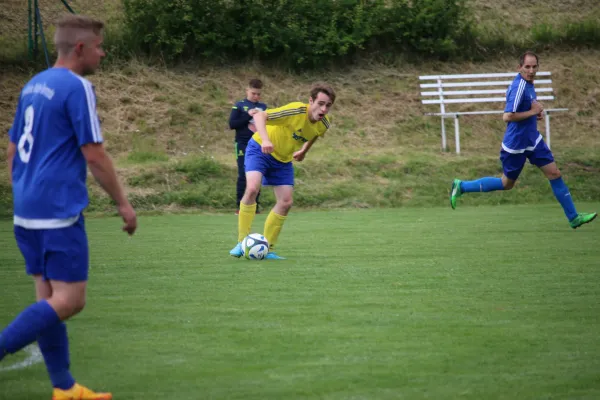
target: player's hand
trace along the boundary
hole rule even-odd
[[[268,141],[263,141],[262,146],[261,144],[262,151],[263,153],[268,154],[272,153],[274,149],[272,142]]]
[[[300,150],[296,152],[293,155],[294,160],[295,160],[299,162],[303,161],[303,160],[305,157],[306,153]]]
[[[544,109],[543,105],[542,104],[535,100],[534,100],[532,104],[531,109],[534,113],[535,115],[540,114],[541,114]]]
[[[137,227],[137,218],[136,213],[131,204],[128,203],[118,207],[118,211],[123,219],[124,223],[122,230],[126,232],[130,235],[133,235]]]
[[[251,116],[253,116],[260,111],[262,110],[258,109],[254,108],[255,109],[249,109],[247,113]]]
[[[543,118],[543,113],[539,113],[538,115],[537,113],[537,120],[542,120]]]

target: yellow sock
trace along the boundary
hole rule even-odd
[[[269,244],[270,250],[272,250],[277,240],[287,216],[283,216],[271,211],[268,216],[265,222],[264,235],[267,240]]]
[[[250,232],[252,223],[256,213],[257,204],[247,205],[243,203],[240,203],[240,210],[238,218],[238,242],[241,242]]]

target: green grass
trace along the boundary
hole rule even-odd
[[[235,244],[236,216],[228,214],[141,216],[139,233],[126,240],[117,218],[87,219],[92,263],[87,308],[69,322],[73,373],[84,385],[113,391],[116,399],[478,399],[588,399],[600,397],[600,346],[597,339],[600,323],[598,251],[599,221],[574,231],[570,229],[558,204],[539,206],[468,206],[466,197],[458,208],[415,208],[291,213],[281,236],[278,252],[289,260],[255,262],[230,258],[226,253]],[[0,326],[4,326],[33,300],[32,284],[22,271],[22,261],[12,237],[11,223],[0,221]],[[24,370],[0,372],[0,398],[22,400],[50,396],[45,369],[39,364]],[[600,209],[600,203],[577,204],[581,211]],[[262,231],[265,214],[258,215],[253,231]],[[3,360],[2,366],[18,361],[22,354]]]

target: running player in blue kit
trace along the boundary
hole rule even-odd
[[[529,51],[520,56],[519,63],[519,72],[508,89],[507,93],[503,119],[507,124],[500,154],[504,174],[501,178],[493,177],[486,177],[471,181],[454,180],[451,187],[450,202],[452,209],[456,208],[457,200],[462,194],[470,192],[485,192],[512,189],[522,170],[527,160],[532,164],[540,168],[548,179],[551,187],[556,198],[562,207],[571,227],[575,229],[594,220],[598,213],[581,213],[577,212],[568,188],[563,180],[552,153],[544,141],[542,136],[537,129],[537,122],[543,111],[543,105],[538,102],[534,86],[534,80],[539,67],[539,57],[534,53]]]
[[[77,399],[82,400],[111,400],[111,393],[97,393],[77,383],[71,375],[68,336],[64,321],[80,312],[85,306],[89,262],[88,241],[82,212],[88,206],[88,194],[86,184],[87,166],[102,187],[113,199],[124,222],[123,230],[132,236],[137,226],[136,213],[129,202],[118,179],[111,159],[105,151],[102,134],[96,108],[96,98],[93,86],[84,76],[94,72],[105,55],[102,47],[104,23],[84,16],[68,14],[58,22],[54,39],[58,55],[55,65],[33,77],[24,87],[20,95],[13,124],[9,133],[8,160],[13,192],[14,212],[14,232],[17,244],[25,260],[27,274],[34,278],[37,302],[28,307],[0,332],[0,360],[36,341],[43,355],[53,388],[53,400]]]

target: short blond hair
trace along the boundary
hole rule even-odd
[[[104,22],[87,16],[75,14],[65,14],[57,21],[55,34],[54,37],[54,43],[59,54],[68,54],[76,44],[78,41],[86,41],[90,35],[97,36],[101,35],[104,27]]]

